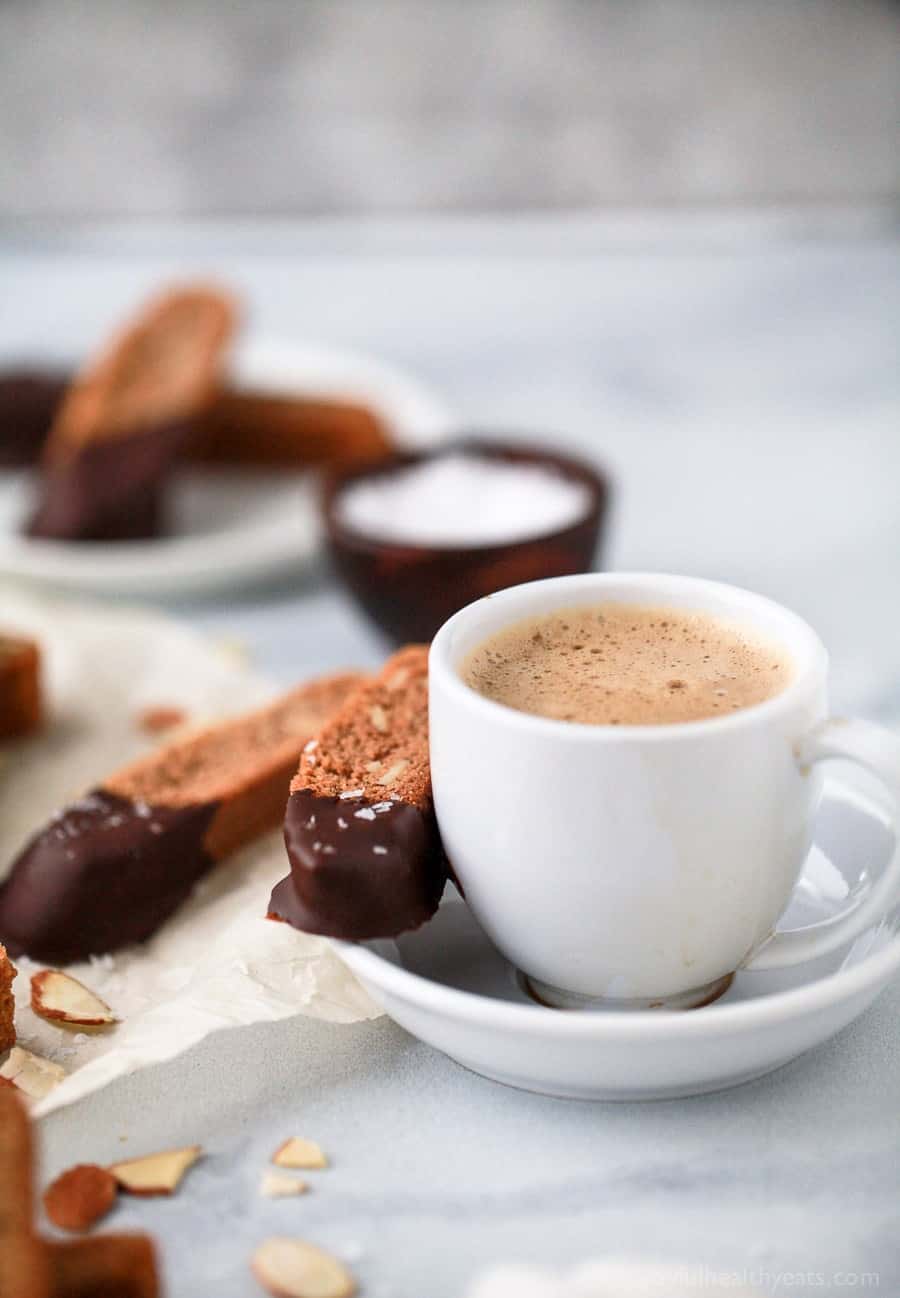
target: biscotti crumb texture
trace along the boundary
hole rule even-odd
[[[16,973],[15,967],[9,959],[4,946],[0,943],[0,1054],[15,1045],[16,1037],[14,1022],[15,1003],[12,986]]]
[[[432,806],[428,743],[427,645],[412,645],[395,653],[380,674],[360,685],[303,751],[297,773],[291,784],[291,792],[307,789],[320,796],[355,796],[370,801],[399,800],[428,813]]]

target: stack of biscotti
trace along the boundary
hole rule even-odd
[[[177,908],[214,864],[281,822],[290,778],[305,742],[320,729],[362,679],[356,674],[347,673],[314,680],[258,711],[178,739],[112,775],[78,801],[63,809],[26,845],[0,889],[0,938],[12,953],[60,964],[107,952],[147,939]]]
[[[411,645],[394,654],[376,677],[362,683],[305,747],[291,789],[285,820],[285,840],[291,872],[273,891],[268,914],[304,930],[350,940],[392,936],[425,923],[437,909],[448,874],[433,810],[428,743],[427,647]]]
[[[5,947],[0,943],[0,1053],[9,1049],[15,1044],[16,1036],[14,1021],[15,1004],[12,984],[16,974],[16,968],[9,959]]]
[[[40,727],[42,716],[42,703],[40,673],[40,651],[35,641],[0,633],[0,741],[25,736]]]
[[[59,407],[44,448],[39,502],[26,530],[32,536],[71,540],[135,539],[155,535],[161,529],[161,493],[172,468],[196,434],[197,421],[215,398],[220,382],[224,351],[235,326],[235,312],[229,297],[208,287],[188,286],[166,294],[150,303],[137,319],[73,380]]]

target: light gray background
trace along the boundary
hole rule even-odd
[[[900,8],[894,0],[250,0],[0,0],[0,219],[42,216],[354,213],[614,205],[896,199],[900,187]]]
[[[900,717],[900,368],[900,240],[879,215],[848,220],[766,219],[422,223],[100,231],[58,238],[21,236],[0,245],[0,353],[80,354],[159,280],[190,269],[222,274],[245,294],[258,330],[369,348],[428,379],[467,422],[569,440],[608,465],[617,479],[617,506],[606,561],[617,566],[674,569],[744,583],[792,604],[816,624],[833,650],[835,706],[894,721]],[[623,1106],[557,1101],[504,1089],[467,1073],[385,1021],[343,1029],[302,1020],[221,1034],[177,1061],[127,1080],[42,1124],[46,1176],[80,1159],[102,1160],[200,1140],[209,1152],[173,1201],[123,1202],[108,1224],[148,1228],[161,1239],[170,1298],[252,1298],[247,1255],[266,1233],[298,1233],[344,1255],[362,1280],[364,1298],[461,1298],[469,1278],[489,1262],[526,1259],[563,1263],[625,1251],[722,1267],[821,1272],[827,1279],[812,1292],[838,1296],[837,1271],[878,1271],[883,1295],[900,1293],[900,985],[894,984],[862,1019],[836,1039],[769,1078],[722,1095],[684,1101]],[[340,662],[375,662],[383,647],[322,574],[306,580],[172,609],[212,635],[239,636],[258,665],[285,683]],[[257,1197],[258,1176],[271,1150],[292,1130],[319,1139],[335,1160],[305,1199],[272,1204]]]

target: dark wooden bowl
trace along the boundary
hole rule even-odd
[[[322,498],[328,549],[338,576],[371,619],[393,643],[428,642],[451,614],[478,598],[507,587],[539,579],[582,572],[591,569],[607,512],[609,485],[603,473],[577,458],[533,446],[469,437],[426,452],[398,452],[374,465],[349,469],[327,481]],[[507,462],[543,465],[588,487],[590,503],[583,517],[569,527],[525,540],[464,548],[417,545],[383,540],[354,531],[339,522],[335,505],[346,486],[365,477],[385,476],[403,467],[455,451],[465,451]]]

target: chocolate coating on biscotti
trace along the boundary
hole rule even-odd
[[[62,811],[25,846],[0,890],[0,937],[12,956],[24,955],[60,965],[147,939],[183,903],[198,881],[215,863],[203,843],[217,804],[172,808],[136,803],[98,788]]]
[[[147,539],[160,534],[164,527],[162,496],[174,468],[195,433],[192,423],[185,422],[143,429],[125,436],[105,438],[86,445],[75,457],[47,466],[40,481],[38,502],[25,530],[29,536],[68,541],[100,542]]]
[[[24,369],[5,370],[0,375],[0,466],[10,468],[27,466],[37,461],[66,388],[68,379],[64,374],[50,370]]]
[[[386,937],[420,926],[436,912],[446,879],[434,817],[402,801],[383,800],[370,805],[364,798],[323,797],[305,789],[290,794],[285,822],[285,841],[292,873],[273,890],[269,915],[286,920],[302,930],[350,940]]]
[[[212,865],[276,826],[283,817],[288,784],[302,746],[359,683],[359,675],[344,673],[309,681],[254,712],[182,736],[108,776],[101,787],[61,812],[27,845],[0,891],[0,937],[13,949],[53,963],[65,963],[146,939],[177,909]]]

